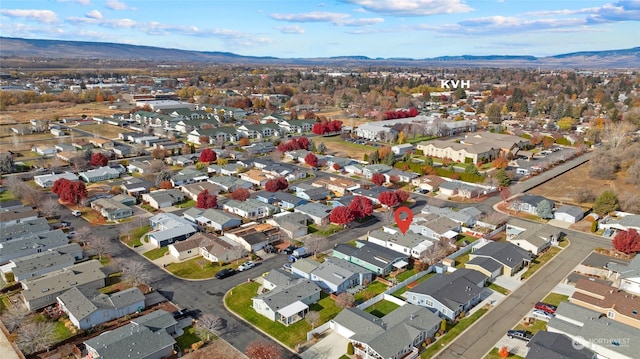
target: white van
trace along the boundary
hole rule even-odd
[[[77,217],[81,216],[83,214],[78,210],[72,210],[72,214]]]

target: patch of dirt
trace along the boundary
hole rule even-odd
[[[52,102],[14,105],[8,107],[7,111],[0,112],[0,124],[13,124],[21,122],[25,122],[34,119],[52,120],[54,118],[80,118],[83,114],[89,117],[96,116],[109,116],[113,114],[122,112],[127,110],[109,110],[109,102],[80,104],[57,102]]]
[[[182,358],[186,359],[246,359],[246,356],[228,343],[222,339],[216,339],[200,349],[194,352],[187,354]]]

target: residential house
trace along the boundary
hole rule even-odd
[[[556,209],[554,213],[554,217],[555,219],[570,223],[575,223],[581,220],[584,216],[584,210],[580,207],[569,205],[565,205]]]
[[[586,278],[582,278],[577,281],[575,285],[575,290],[571,296],[570,302],[598,312],[610,319],[640,329],[640,319],[637,314],[640,309],[640,297],[620,290],[607,284],[590,280]]]
[[[243,125],[238,127],[237,129],[241,136],[252,139],[261,139],[273,137],[278,137],[283,133],[282,128],[276,124],[270,123],[265,124]]]
[[[270,220],[269,218],[266,222],[280,228],[281,232],[288,238],[291,239],[300,238],[308,234],[308,224],[311,220],[308,216],[301,213],[284,212],[274,215]]]
[[[330,192],[325,188],[319,187],[315,187],[309,184],[305,183],[300,183],[295,188],[296,190],[295,195],[306,200],[311,201],[318,201],[325,200],[330,197]]]
[[[8,273],[13,273],[13,279],[17,282],[42,276],[53,271],[72,266],[76,260],[75,253],[68,253],[62,246],[58,248],[31,255],[11,260],[7,265],[0,267],[2,274],[6,282]],[[80,253],[79,257],[82,258],[82,251],[77,243],[66,246],[70,251],[70,246],[75,245],[76,250],[79,249]],[[59,252],[59,248],[63,248]]]
[[[536,195],[531,195],[525,194],[518,197],[510,202],[509,207],[517,211],[525,212],[530,214],[537,215],[537,209],[539,205],[542,201],[548,201],[552,210],[554,206],[554,202],[542,196]]]
[[[246,219],[258,219],[268,217],[279,211],[278,207],[265,203],[259,201],[255,199],[250,198],[244,201],[228,200],[223,205],[223,209],[228,212],[235,214]]]
[[[552,244],[556,244],[560,238],[560,230],[556,227],[546,224],[542,224],[528,221],[516,218],[510,218],[506,225],[506,237],[507,241],[516,245],[536,255],[538,255],[550,247]]]
[[[58,304],[62,311],[68,315],[70,321],[76,328],[86,330],[106,322],[139,312],[145,308],[145,298],[141,291],[136,287],[131,288],[110,294],[97,294],[93,296],[88,296],[84,294],[77,287],[73,287],[57,297]]]
[[[156,166],[152,166],[150,161],[139,161],[133,160],[135,161],[130,161],[127,167],[127,171],[131,173],[137,173],[144,174],[153,173],[152,167]],[[153,160],[156,161],[160,161],[158,160]]]
[[[225,176],[234,176],[238,175],[243,167],[241,164],[236,162],[237,163],[229,163],[223,166],[221,166],[220,170],[220,174],[221,174]]]
[[[139,197],[143,194],[150,192],[151,188],[155,187],[155,183],[151,181],[139,178],[133,177],[124,181],[123,181],[120,187],[124,193],[135,197]]]
[[[333,249],[332,256],[343,259],[370,270],[379,275],[387,275],[393,270],[407,265],[408,261],[409,255],[400,253],[374,243],[356,240],[356,247],[346,244],[340,244]]]
[[[402,144],[391,146],[391,151],[397,156],[401,156],[409,152],[413,152],[415,147],[411,144],[405,143],[406,144]]]
[[[197,200],[197,197],[202,191],[207,190],[209,194],[218,195],[222,189],[220,187],[212,183],[207,181],[202,181],[204,182],[199,182],[188,184],[181,185],[179,189],[189,197],[194,200]]]
[[[242,219],[236,216],[221,210],[213,209],[201,209],[196,207],[192,207],[183,213],[183,217],[203,228],[212,229],[218,231],[223,231],[240,226],[242,223]]]
[[[343,259],[332,257],[328,257],[323,263],[319,263],[317,267],[309,273],[307,278],[311,280],[325,290],[331,293],[340,293],[357,286],[362,286],[372,282],[374,278],[373,272],[365,268],[361,267]]]
[[[209,177],[206,172],[202,172],[194,168],[185,168],[180,171],[176,174],[171,177],[170,181],[174,187],[176,187],[188,184],[206,181]]]
[[[449,274],[437,274],[414,287],[406,291],[407,302],[412,304],[426,307],[436,312],[441,316],[450,320],[455,320],[459,315],[468,311],[481,301],[481,294],[488,277],[478,271],[467,269],[459,269]]]
[[[354,354],[363,358],[390,358],[394,359],[407,358],[418,358],[422,345],[428,338],[433,338],[441,325],[442,319],[428,309],[410,304],[405,304],[380,318],[357,308],[345,308],[334,318],[329,322],[331,330],[347,339],[354,345]]]
[[[88,352],[88,356],[92,358],[162,359],[172,356],[176,342],[171,335],[177,332],[177,322],[170,313],[163,310],[157,310],[149,314],[134,319],[128,324],[87,340],[84,343]]]
[[[264,187],[266,183],[270,179],[265,173],[258,169],[251,169],[247,171],[239,174],[239,178],[246,181],[251,183],[256,186]]]
[[[640,296],[640,256],[636,255],[627,265],[623,265],[612,263],[607,263],[607,268],[611,271],[610,275],[614,275],[616,279],[620,281],[619,289]]]
[[[34,234],[14,239],[0,243],[0,265],[7,263],[12,260],[26,256],[42,252],[64,246],[68,244],[69,240],[67,236],[63,231],[58,229],[58,230],[51,231]]]
[[[609,229],[628,231],[630,229],[634,229],[640,232],[640,215],[625,215],[618,219],[610,219],[606,221],[601,222],[599,225],[600,228]]]
[[[355,160],[350,158],[345,158],[328,155],[324,157],[328,171],[334,171],[343,172],[347,166],[359,163]]]
[[[106,275],[102,270],[102,264],[97,260],[91,260],[79,263],[72,266],[48,273],[41,277],[25,280],[21,282],[23,289],[21,293],[22,299],[29,310],[36,310],[55,303],[57,297],[71,288],[76,287],[81,290],[92,291],[105,286],[105,281]]]
[[[360,184],[350,179],[345,178],[341,177],[323,177],[315,180],[312,184],[314,186],[321,187],[325,188],[333,193],[337,196],[343,196],[350,191],[360,188]]]
[[[480,217],[481,213],[477,208],[473,207],[468,207],[457,210],[447,207],[439,207],[426,204],[421,211],[421,213],[426,214],[434,214],[439,216],[448,218],[458,223],[463,226],[471,228],[471,227],[475,226],[476,222]]]
[[[105,139],[97,137],[94,137],[88,140],[94,146],[100,148],[110,149],[113,148],[114,144],[113,140]]]
[[[286,132],[299,134],[311,132],[314,125],[316,121],[312,119],[303,119],[301,120],[286,120],[278,122],[278,125],[283,128]]]
[[[301,278],[288,285],[277,287],[265,293],[252,298],[253,308],[257,312],[271,320],[279,322],[287,326],[303,319],[309,310],[309,306],[320,300],[321,289],[311,281],[306,279]]]
[[[308,216],[316,225],[326,225],[330,223],[329,217],[332,209],[328,206],[318,203],[306,203],[295,208],[293,213],[301,213]]]
[[[456,196],[466,198],[476,198],[480,197],[484,193],[488,193],[488,191],[478,186],[472,185],[466,183],[461,181],[452,180],[441,183],[439,187],[439,193],[445,196],[452,197]]]
[[[414,217],[412,222],[409,227],[409,230],[414,233],[419,234],[433,240],[447,239],[451,241],[456,239],[461,230],[460,224],[448,218],[433,214],[429,214],[418,217]]]
[[[342,206],[347,207],[353,202],[356,196],[350,195],[352,194],[348,194],[346,195],[341,197],[337,197],[330,200],[327,200],[327,205],[331,207],[332,209],[338,207]]]
[[[300,162],[304,162],[304,158],[311,152],[305,149],[302,149],[298,150],[288,151],[284,153],[285,158],[292,161]]]
[[[363,171],[362,172],[365,178],[370,179],[371,179],[373,175],[378,173],[383,174],[393,169],[393,168],[387,165],[383,164],[370,164],[372,165],[367,165],[363,167]]]
[[[178,241],[185,240],[196,232],[195,225],[187,220],[172,213],[161,213],[154,216],[149,219],[152,231],[147,234],[150,243],[154,244],[157,247],[163,247]]]
[[[351,190],[350,191],[352,195],[365,197],[371,200],[373,205],[376,206],[380,205],[379,197],[381,193],[385,192],[390,190],[386,188],[381,186],[368,186],[368,188],[361,187]]]
[[[48,146],[38,145],[40,146],[36,146],[32,147],[32,151],[37,153],[39,155],[44,157],[51,156],[55,155],[57,151],[54,146]]]
[[[46,219],[47,218],[39,217],[34,219],[23,221],[9,225],[3,226],[0,232],[0,242],[3,242],[22,237],[40,233],[47,232],[51,229]],[[19,207],[13,207],[16,208],[21,208],[23,206],[21,201],[16,201],[19,203]],[[10,201],[0,202],[0,205],[2,205]]]
[[[252,156],[254,156],[271,153],[276,151],[276,147],[270,142],[260,142],[258,143],[254,143],[248,146],[246,146],[242,147],[244,151],[248,154]]]
[[[262,224],[251,223],[242,227],[225,232],[224,237],[225,237],[241,245],[248,252],[254,253],[262,249],[266,246],[280,240],[280,232],[279,228],[266,223]]]
[[[501,275],[512,276],[522,269],[529,265],[533,259],[533,255],[528,251],[511,243],[505,242],[488,242],[483,246],[469,253],[469,261],[465,264],[465,268],[469,268],[479,271],[487,276],[491,276],[492,271],[484,269],[481,262],[488,263],[492,262],[486,261],[484,258],[490,259],[500,264],[501,268]],[[489,268],[493,268],[496,264],[492,264]]]
[[[272,204],[278,206],[284,210],[288,210],[293,209],[298,206],[308,203],[306,200],[301,198],[282,191],[273,192],[265,191],[260,192],[256,193],[256,199],[262,202]]]
[[[152,208],[158,209],[168,207],[184,201],[186,198],[182,192],[177,189],[168,189],[166,190],[158,190],[147,193],[142,195],[142,200],[149,203]]]
[[[227,263],[240,258],[244,255],[245,251],[240,245],[230,240],[223,237],[218,237],[212,234],[199,232],[193,235],[186,240],[168,245],[169,252],[172,256],[181,261],[200,255],[205,259],[211,262],[222,263]]]
[[[54,174],[55,173],[43,175],[34,176],[34,182],[43,188],[51,188],[55,182],[59,179],[63,178],[72,181],[78,181],[79,177],[73,173],[69,172],[62,172],[64,173]]]
[[[580,345],[596,353],[598,357],[622,359],[635,359],[640,351],[640,342],[633,339],[640,337],[640,329],[620,323],[596,311],[567,302],[561,302],[554,315],[547,324],[547,332],[559,333],[569,337],[575,345]]]
[[[38,218],[38,214],[33,208],[24,206],[19,208],[11,209],[7,209],[0,212],[0,227],[4,227],[9,226],[27,221],[31,221]]]
[[[306,279],[310,279],[310,273],[314,271],[321,263],[309,257],[306,258],[302,258],[298,259],[291,264],[290,270],[293,275],[297,277],[301,277]]]
[[[272,290],[278,286],[283,287],[297,281],[299,277],[281,268],[277,268],[266,273],[263,277],[263,287],[267,290]]]
[[[191,154],[187,155],[182,155],[167,157],[163,160],[169,165],[176,166],[183,166],[181,167],[191,166],[196,164],[199,158],[198,154]],[[178,144],[182,147],[185,144],[180,143]]]
[[[415,178],[411,180],[411,184],[421,190],[426,190],[430,192],[434,192],[439,190],[440,185],[445,182],[448,182],[440,176],[432,175],[426,175],[421,177]]]
[[[414,258],[419,259],[423,257],[428,249],[432,246],[434,241],[428,239],[421,235],[408,231],[403,234],[401,232],[391,228],[383,227],[383,230],[376,230],[368,232],[367,240],[372,243],[385,247]]]
[[[113,168],[106,166],[79,173],[79,178],[86,182],[91,183],[102,181],[105,181],[117,178],[120,176],[120,172]]]
[[[383,174],[387,183],[393,183],[397,182],[410,183],[412,179],[419,177],[417,173],[405,171],[393,168]]]
[[[253,187],[253,184],[239,178],[227,176],[211,176],[207,181],[216,185],[223,191],[231,193],[232,192],[239,188],[250,189]]]
[[[222,143],[232,141],[230,142],[234,142],[238,140],[242,135],[233,127],[225,126],[223,127],[214,128],[208,129],[195,129],[190,132],[187,137],[187,141],[192,143],[201,144],[200,139],[206,137],[210,138],[206,144]]]
[[[525,359],[539,359],[560,358],[583,359],[593,359],[597,357],[594,352],[586,348],[579,346],[575,346],[576,342],[565,335],[541,330],[536,332],[529,342],[526,344],[527,352]]]
[[[96,211],[100,213],[103,217],[109,221],[114,221],[125,218],[131,217],[133,214],[133,210],[129,205],[125,204],[120,201],[113,198],[102,198],[91,202],[91,208]],[[131,197],[133,200],[133,204],[135,204],[135,200]]]

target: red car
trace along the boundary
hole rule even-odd
[[[541,302],[537,302],[535,306],[535,309],[538,309],[550,314],[555,314],[557,307],[553,305],[547,303]]]

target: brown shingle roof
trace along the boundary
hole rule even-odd
[[[621,291],[614,287],[598,282],[585,279],[580,279],[576,284],[576,290],[572,296],[572,300],[576,300],[581,301],[602,309],[603,313],[611,308],[622,315],[638,320],[640,325],[640,318],[637,313],[640,311],[640,297]],[[632,314],[634,310],[637,314]]]

